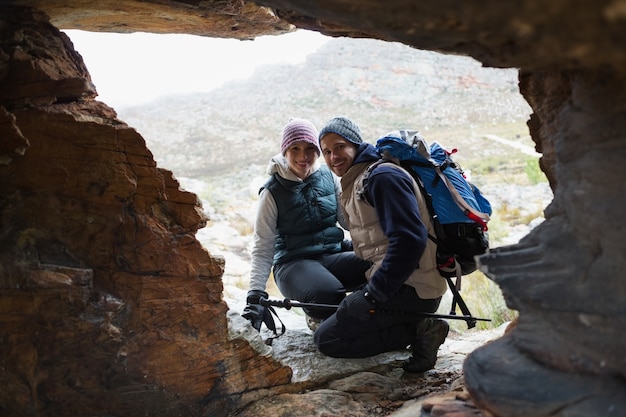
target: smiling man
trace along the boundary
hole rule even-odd
[[[413,355],[402,365],[406,372],[424,372],[434,367],[439,347],[446,339],[449,329],[448,323],[439,319],[422,319],[411,317],[411,312],[435,313],[447,286],[436,268],[436,246],[428,237],[429,232],[434,236],[424,199],[412,177],[401,167],[391,162],[381,161],[373,145],[363,142],[358,125],[348,118],[338,117],[330,120],[320,132],[319,137],[323,158],[334,173],[341,178],[341,206],[347,221],[356,255],[373,263],[366,275],[368,282],[364,287],[348,295],[340,304],[336,312],[322,323],[315,333],[314,340],[320,352],[333,357],[368,357],[384,352],[410,348]],[[405,311],[405,315],[388,315],[376,313],[385,310]]]

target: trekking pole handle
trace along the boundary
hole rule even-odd
[[[284,308],[288,310],[291,309],[292,305],[290,300],[286,298],[283,300],[270,300],[262,296],[259,300],[259,304],[265,307],[275,306],[274,307]]]
[[[288,310],[293,307],[310,308],[314,308],[318,309],[323,308],[328,309],[332,309],[336,310],[338,307],[338,305],[325,304],[311,303],[304,303],[291,301],[290,299],[286,298],[283,300],[269,300],[263,297],[259,298],[259,304],[266,307],[272,306],[277,307],[284,308]]]

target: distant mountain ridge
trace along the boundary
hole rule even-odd
[[[385,132],[398,128],[434,129],[444,127],[464,126],[527,120],[531,110],[518,91],[517,71],[487,68],[470,58],[417,50],[401,44],[365,39],[335,38],[309,56],[304,64],[259,67],[250,79],[228,83],[210,92],[165,97],[148,104],[118,110],[119,116],[143,135],[159,164],[183,176],[202,177],[252,164],[264,164],[278,151],[281,128],[291,116],[308,118],[320,128],[330,118],[339,115],[351,117],[360,125],[365,139],[372,143]]]

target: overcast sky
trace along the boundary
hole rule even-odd
[[[285,35],[259,37],[252,41],[210,38],[188,35],[163,35],[143,33],[124,34],[98,33],[73,30],[65,30],[84,60],[99,94],[98,99],[113,107],[119,107],[147,102],[163,95],[211,90],[232,79],[248,78],[258,66],[279,63],[303,63],[307,55],[315,51],[330,38],[315,32],[301,30]]]

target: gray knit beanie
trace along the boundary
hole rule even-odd
[[[343,137],[344,139],[358,147],[363,141],[359,127],[351,120],[345,117],[336,117],[327,122],[327,124],[320,130],[319,139],[320,143],[324,135],[331,133],[337,134]]]

